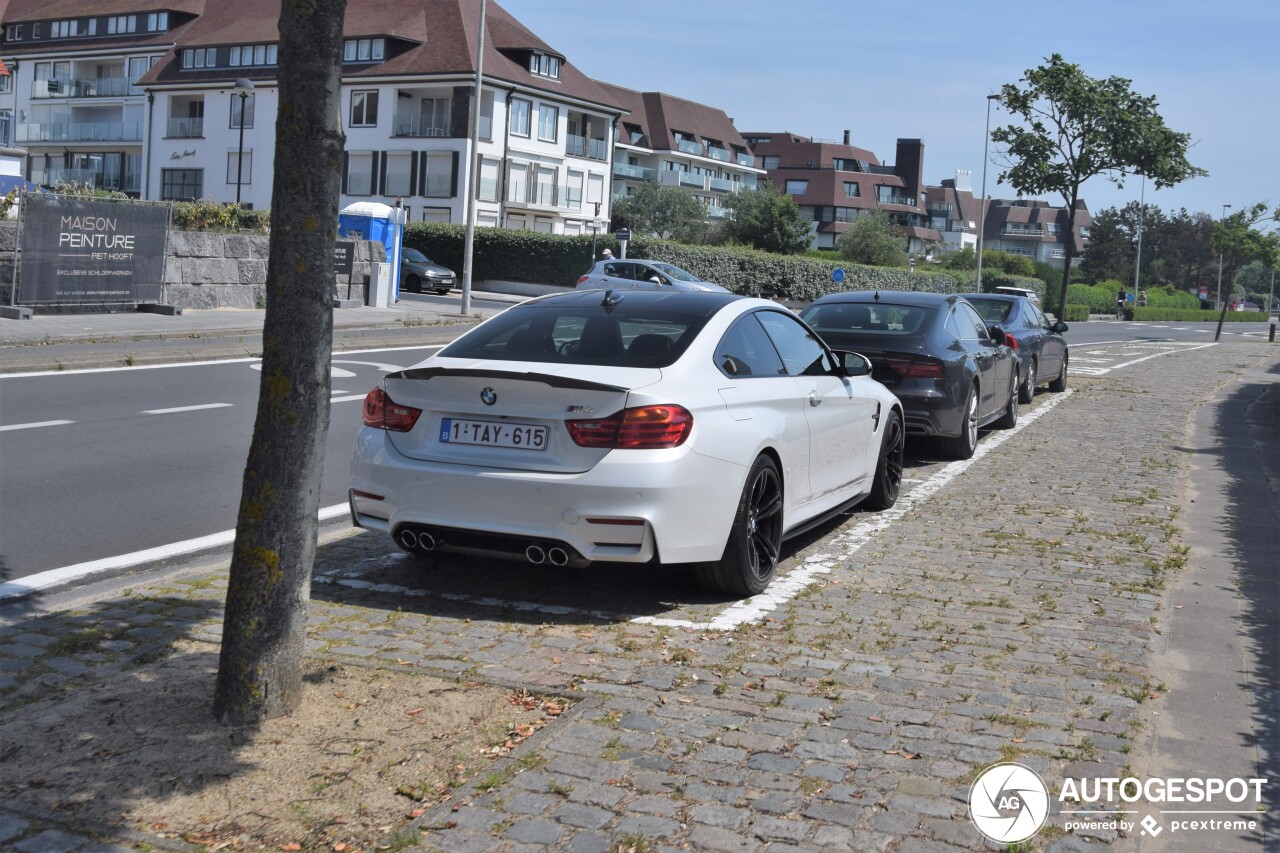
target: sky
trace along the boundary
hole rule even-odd
[[[925,182],[932,185],[970,169],[974,194],[981,189],[987,97],[1057,52],[1093,78],[1123,77],[1139,95],[1155,96],[1167,127],[1192,136],[1188,160],[1210,174],[1158,192],[1135,177],[1120,189],[1101,175],[1086,182],[1081,193],[1091,212],[1143,199],[1167,211],[1187,210],[1220,216],[1225,203],[1237,210],[1263,200],[1280,206],[1280,4],[1277,0],[1074,0],[1070,3],[938,2],[893,3],[858,0],[633,0],[621,3],[575,0],[498,0],[499,4],[589,77],[642,91],[658,91],[722,109],[742,132],[789,132],[838,142],[849,129],[853,145],[870,150],[881,162],[893,163],[897,138],[920,138],[925,145]],[[997,198],[1016,198],[1013,188],[998,183],[1001,161],[993,143],[987,174],[987,193]],[[1013,120],[993,105],[989,125],[993,128]]]

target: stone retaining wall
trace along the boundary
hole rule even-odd
[[[235,233],[180,231],[170,231],[165,264],[164,303],[180,307],[199,308],[254,308],[263,306],[270,238],[264,235]],[[356,241],[354,255],[351,293],[353,298],[363,299],[365,277],[371,275],[372,264],[385,261],[385,248],[378,242]],[[9,304],[12,287],[16,237],[16,224],[12,222],[0,222],[0,304]],[[101,307],[82,305],[37,306],[36,310],[42,313],[65,311],[97,311]],[[346,298],[347,276],[335,276],[336,295]]]

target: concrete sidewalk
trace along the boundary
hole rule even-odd
[[[264,309],[187,309],[178,317],[127,310],[110,313],[80,314],[38,314],[28,320],[0,320],[0,373],[111,367],[255,356],[261,354],[261,337],[265,314]],[[403,300],[389,308],[362,307],[334,309],[334,351],[445,342],[458,334],[459,325],[471,325],[498,312],[494,308],[475,309],[463,316],[459,297],[455,303],[443,304]],[[475,298],[514,304],[529,297],[478,291]]]

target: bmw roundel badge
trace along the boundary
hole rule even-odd
[[[494,405],[497,400],[496,392],[490,387],[484,387],[480,393],[480,397],[483,403],[490,406]]]

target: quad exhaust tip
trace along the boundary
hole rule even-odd
[[[541,564],[546,561],[547,555],[543,548],[537,545],[530,545],[526,548],[525,555],[528,561],[533,564]]]
[[[547,558],[549,562],[558,567],[566,566],[569,560],[569,556],[565,549],[558,547],[552,547],[547,552]]]
[[[408,548],[423,551],[431,551],[437,546],[437,542],[430,532],[426,531],[417,532],[408,528],[404,528],[396,534],[401,544]]]

